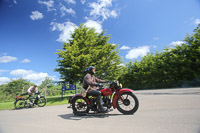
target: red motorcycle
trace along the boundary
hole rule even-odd
[[[113,107],[114,109],[117,108],[119,112],[123,113],[124,114],[133,114],[137,111],[139,106],[139,102],[137,98],[133,93],[133,90],[126,88],[122,88],[118,81],[113,81],[115,82],[109,83],[109,88],[101,88],[100,91],[101,91],[102,97],[104,104],[103,106],[107,107],[109,111]],[[71,100],[71,103],[74,115],[85,115],[89,113],[89,111],[93,111],[97,112],[98,108],[97,107],[97,98],[93,96],[88,96],[84,97],[80,94],[76,94]]]

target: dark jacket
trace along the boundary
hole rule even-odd
[[[87,74],[86,75],[83,80],[83,88],[86,89],[87,89],[90,84],[90,89],[87,91],[95,90],[99,88],[95,85],[98,83],[102,83],[106,81],[97,78],[93,75],[89,73]]]

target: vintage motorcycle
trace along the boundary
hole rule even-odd
[[[35,95],[37,96],[35,97],[29,96],[27,94],[23,93],[25,94],[20,94],[20,96],[16,96],[16,101],[15,99],[14,105],[15,109],[29,108],[34,107],[36,105],[38,105],[40,107],[44,107],[46,105],[47,101],[45,97],[46,96],[39,95],[39,93]],[[24,95],[27,95],[27,96],[24,97]]]
[[[114,109],[117,108],[119,112],[123,113],[124,114],[133,114],[137,111],[139,106],[139,102],[136,96],[134,95],[133,90],[126,88],[122,88],[122,85],[117,81],[115,81],[108,84],[108,87],[104,88],[100,88],[104,105],[102,105],[108,108],[108,110],[112,110],[111,108],[113,107]],[[98,112],[97,103],[97,98],[93,96],[89,96],[83,97],[82,94],[76,94],[71,100],[72,109],[75,116],[76,115],[87,115],[89,112],[90,111]]]

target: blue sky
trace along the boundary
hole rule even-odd
[[[8,82],[19,78],[23,78],[39,85],[45,77],[51,77],[55,80],[59,80],[59,73],[52,71],[57,65],[57,57],[56,53],[57,49],[61,49],[63,42],[70,38],[69,34],[78,26],[84,22],[86,26],[95,28],[97,33],[99,33],[105,29],[111,38],[109,43],[118,44],[119,54],[122,58],[124,64],[135,59],[139,59],[149,53],[162,52],[163,48],[172,47],[182,44],[184,39],[187,34],[192,34],[194,29],[200,22],[200,0],[0,0],[0,84],[8,83]]]

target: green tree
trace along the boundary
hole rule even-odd
[[[15,98],[15,96],[23,92],[26,92],[29,87],[30,86],[34,84],[24,79],[17,79],[19,80],[14,80],[8,83],[9,84],[4,84],[0,86],[0,100],[3,100]]]
[[[92,65],[96,67],[97,70],[96,75],[98,78],[110,80],[117,79],[120,75],[122,66],[120,65],[121,63],[121,59],[118,55],[118,51],[116,50],[117,46],[110,43],[108,43],[109,39],[110,39],[109,35],[105,35],[105,32],[100,33],[100,34],[95,32],[95,29],[86,27],[83,23],[70,35],[72,39],[68,40],[68,43],[64,43],[63,45],[63,49],[57,50],[59,51],[55,54],[58,54],[58,66],[59,67],[54,70],[57,71],[61,74],[61,79],[70,83],[71,84],[80,81],[82,82],[82,80],[85,74],[84,70],[90,66]]]
[[[176,46],[175,48],[167,48],[165,49],[160,53],[157,52],[155,55],[151,54],[149,54],[143,57],[140,62],[136,61],[135,63],[131,62],[127,64],[125,71],[123,74],[122,78],[125,86],[136,89],[151,88],[164,88],[177,87],[181,87],[187,84],[191,86],[199,86],[200,84],[200,29],[200,25],[194,30],[194,35],[193,33],[190,37],[189,34],[185,39],[185,43],[180,46]]]
[[[48,87],[49,88],[54,86],[54,82],[53,82],[52,78],[48,77],[46,77],[42,82],[39,87],[41,89],[46,88],[44,87]]]

